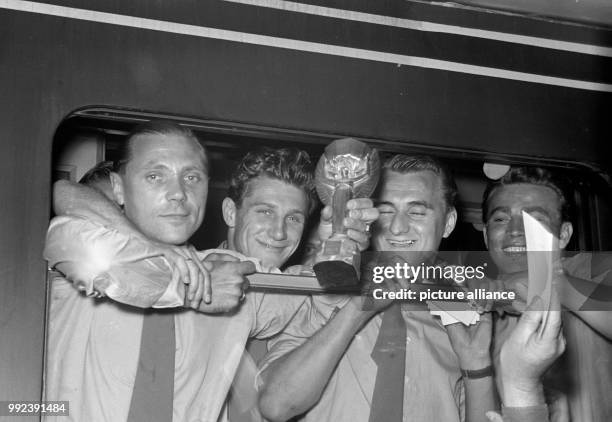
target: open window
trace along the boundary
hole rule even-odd
[[[65,119],[56,132],[54,143],[54,178],[69,178],[76,181],[99,160],[115,160],[119,146],[134,126],[147,120],[162,118],[174,120],[192,129],[207,148],[211,164],[211,179],[204,223],[191,240],[198,249],[215,247],[226,238],[226,230],[221,214],[221,203],[226,194],[230,174],[246,151],[264,146],[275,147],[296,147],[306,150],[316,161],[329,141],[345,136],[341,134],[304,132],[271,127],[261,127],[231,122],[221,122],[199,118],[103,107],[88,107],[76,111]],[[610,224],[610,186],[602,177],[584,165],[530,157],[513,156],[487,151],[487,145],[475,145],[469,150],[438,148],[434,145],[415,144],[407,140],[361,139],[381,150],[383,156],[398,153],[414,154],[419,153],[434,155],[449,165],[456,179],[459,190],[458,205],[459,219],[455,232],[442,243],[442,250],[484,250],[480,204],[487,180],[483,173],[483,162],[507,164],[536,165],[549,167],[563,174],[571,183],[575,202],[574,235],[567,250],[605,250],[612,246]]]

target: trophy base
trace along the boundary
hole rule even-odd
[[[358,274],[354,266],[343,261],[323,261],[314,265],[313,269],[318,280],[321,286],[326,289],[333,289],[354,287],[359,284],[359,279]]]
[[[317,258],[318,262],[312,267],[322,288],[334,288],[338,289],[358,286],[360,282],[359,270],[360,262],[360,254],[356,254],[350,253],[343,239],[329,239],[324,242],[321,254]]]

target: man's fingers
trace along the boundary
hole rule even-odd
[[[356,209],[348,211],[348,218],[355,219],[367,223],[371,223],[376,220],[379,216],[379,212],[377,208],[366,208],[364,209]]]
[[[518,327],[520,327],[524,330],[527,330],[530,334],[537,331],[542,321],[543,317],[543,313],[542,309],[543,303],[541,299],[537,295],[528,306],[525,311],[522,315],[519,320]]]
[[[542,329],[542,340],[552,340],[556,338],[561,334],[562,328],[562,324],[561,311],[548,311],[548,318],[543,318],[546,322],[545,326]]]
[[[322,210],[320,214],[320,221],[323,222],[327,222],[331,223],[332,216],[333,214],[333,210],[331,206],[327,204]]]
[[[173,260],[174,267],[179,273],[180,277],[184,284],[190,284],[190,273],[189,268],[187,264],[187,260],[183,256],[179,254],[175,254]]]
[[[503,419],[500,414],[494,411],[487,411],[486,414],[485,414],[488,419],[489,422],[504,422]]]
[[[194,309],[198,309],[203,297],[202,297],[204,289],[204,283],[205,285],[204,278],[205,278],[203,273],[199,271],[198,276],[197,288],[191,303],[191,307]]]
[[[394,278],[388,279],[390,278],[385,278],[384,282],[387,290],[390,291],[395,291],[395,292],[399,291],[402,287],[402,286],[399,281]]]
[[[179,273],[180,277],[184,284],[191,284],[191,277],[198,274],[192,274],[192,269],[188,264],[191,259],[190,251],[188,249],[179,247],[172,246],[165,248],[164,255]],[[195,278],[194,281],[198,281]],[[188,291],[188,297],[190,292]]]
[[[186,261],[189,273],[189,288],[188,286],[189,291],[188,298],[190,301],[194,299],[198,286],[199,272],[198,266],[196,264],[190,257]]]
[[[362,251],[366,249],[369,245],[369,235],[364,232],[358,231],[351,229],[347,229],[347,237],[355,242],[356,242],[356,251]]]
[[[367,228],[367,224],[362,221],[358,219],[352,218],[348,218],[348,217],[343,219],[343,225],[348,229],[352,229],[356,231],[358,231],[365,232]]]
[[[233,262],[237,262],[241,260],[235,256],[229,254],[219,253],[211,253],[205,257],[204,261],[220,261]]]
[[[525,312],[527,308],[527,304],[523,300],[519,299],[512,301],[511,306],[510,308],[506,307],[505,310],[508,313],[516,315],[518,311],[519,314]]]
[[[513,285],[512,290],[514,290],[517,294],[519,298],[520,298],[524,301],[526,301],[528,297],[528,286],[522,283],[517,283]]]
[[[188,251],[190,258],[189,262],[194,264],[197,273],[195,279],[196,283],[195,290],[193,288],[193,282],[190,286],[190,290],[193,291],[193,294],[191,306],[194,309],[198,309],[200,303],[203,298],[204,290],[205,292],[206,276],[209,274],[200,260],[197,252],[194,247],[190,247]]]
[[[243,275],[247,275],[256,272],[256,268],[254,263],[250,261],[243,261],[239,263],[237,268],[239,273]]]
[[[190,257],[196,265],[200,276],[202,276],[198,278],[198,289],[200,286],[202,290],[197,297],[203,299],[206,304],[210,303],[212,299],[212,289],[211,285],[210,276],[202,261],[200,260],[195,248],[191,247],[189,250]]]
[[[480,319],[478,323],[479,324],[484,324],[484,326],[492,326],[492,314],[489,312],[481,315],[480,314]]]
[[[456,346],[460,347],[464,345],[469,344],[469,334],[467,329],[461,321],[456,323],[450,324],[445,326],[447,333],[452,344]]]
[[[373,202],[370,198],[354,198],[350,200],[348,200],[346,206],[347,210],[352,210],[368,208],[372,208],[374,207]]]
[[[392,279],[398,284],[400,288],[406,289],[410,289],[411,285],[409,284],[411,284],[409,279],[401,277],[397,278]]]
[[[204,303],[208,304],[212,302],[212,281],[209,271],[204,268],[202,273],[203,277],[203,297]]]

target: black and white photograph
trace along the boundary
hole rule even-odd
[[[0,0],[0,168],[3,174],[0,239],[0,421],[81,422],[612,422],[612,133],[612,0]]]

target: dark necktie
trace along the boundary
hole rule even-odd
[[[144,316],[139,360],[128,418],[128,422],[171,422],[173,414],[175,355],[175,337],[174,312],[147,310]]]
[[[401,422],[403,414],[406,343],[406,325],[401,312],[400,303],[395,303],[383,313],[381,325],[377,341],[371,355],[378,368],[372,400],[369,422]]]

